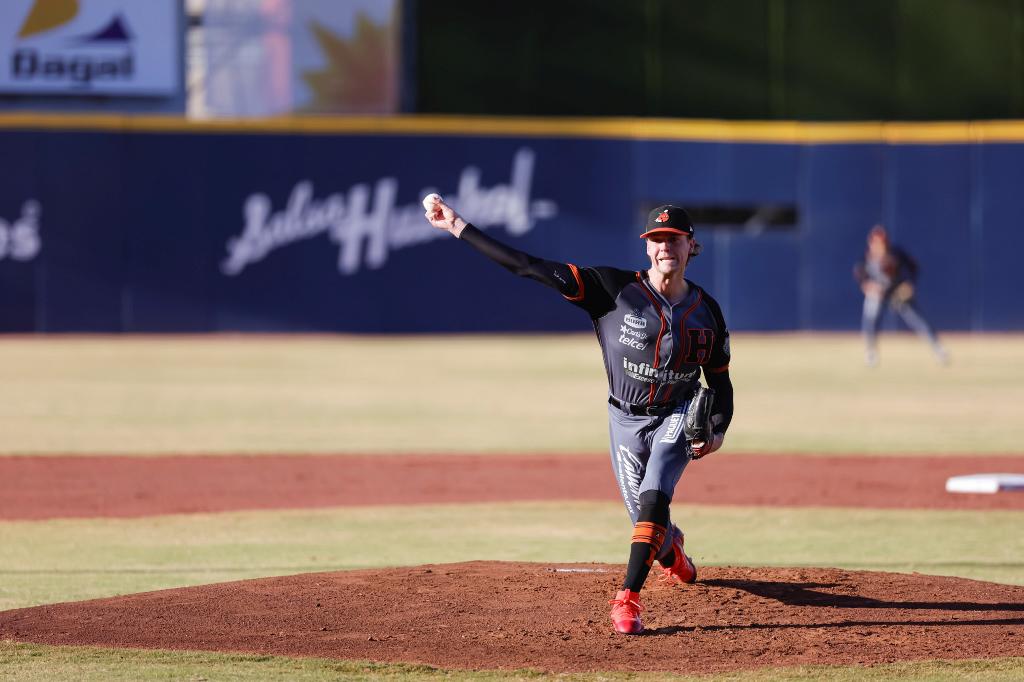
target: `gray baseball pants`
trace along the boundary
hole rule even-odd
[[[609,424],[612,467],[631,522],[635,525],[638,519],[640,493],[657,489],[672,499],[676,484],[692,458],[692,452],[683,434],[683,421],[690,401],[686,400],[671,413],[661,416],[638,416],[627,413],[609,404]],[[657,558],[667,556],[672,550],[672,535],[666,539]],[[679,529],[669,521],[670,534],[680,533]]]

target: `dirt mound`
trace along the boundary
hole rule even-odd
[[[766,666],[809,664],[868,664],[920,659],[984,658],[1019,655],[1024,648],[1024,588],[945,577],[808,568],[702,568],[699,583],[686,587],[664,585],[652,578],[644,591],[646,635],[630,637],[611,633],[607,602],[620,581],[622,567],[599,564],[552,565],[524,563],[474,562],[470,563],[299,575],[168,590],[93,601],[49,605],[0,613],[0,638],[51,644],[231,651],[425,663],[436,666],[478,669],[534,668],[547,671],[654,670],[700,673]]]

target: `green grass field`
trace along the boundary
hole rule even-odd
[[[596,344],[589,335],[504,337],[0,338],[0,452],[10,454],[124,453],[477,452],[577,452],[604,455],[606,434],[603,372]],[[0,609],[237,579],[317,571],[482,559],[622,562],[627,519],[619,505],[608,503],[520,503],[459,508],[451,505],[165,516],[152,518],[0,522]],[[736,335],[733,342],[737,413],[726,447],[737,451],[823,453],[1021,453],[1024,440],[1024,336],[950,337],[951,367],[937,366],[916,338],[883,336],[881,368],[864,368],[859,340],[853,335]],[[1024,513],[679,506],[675,512],[698,562],[707,565],[802,565],[933,573],[1024,585]],[[13,644],[0,642],[0,680],[101,679],[315,680],[326,679],[537,679],[524,673],[460,673],[413,666],[199,653],[142,652]],[[793,668],[705,678],[714,680],[1017,679],[1024,677],[1024,658],[995,661],[922,663],[872,668]],[[440,536],[473,518],[472,542]],[[659,676],[567,675],[570,680],[667,679]]]
[[[92,453],[155,454],[163,453],[414,452],[604,452],[606,445],[605,381],[600,353],[592,334],[564,336],[284,337],[0,338],[0,454]],[[853,335],[734,335],[732,375],[737,390],[735,423],[728,436],[732,451],[827,453],[1020,453],[1024,442],[1024,335],[953,336],[946,339],[954,361],[947,368],[936,365],[922,342],[908,335],[883,336],[881,367],[866,369],[859,339]]]
[[[936,682],[950,680],[984,680],[988,682],[1013,682],[1021,679],[1019,659],[1001,659],[974,661],[908,663],[867,668],[849,668],[821,666],[763,670],[744,673],[695,677],[662,673],[652,674],[621,673],[544,675],[535,672],[451,671],[422,666],[326,660],[322,659],[187,652],[118,650],[83,647],[51,647],[0,642],[0,679],[16,679],[25,682],[51,682],[56,679],[97,682],[119,679],[166,682],[172,680],[235,682],[258,680],[290,682],[324,682],[330,680],[385,680],[394,682],[447,680],[457,682],[481,681],[530,682],[545,679],[556,679],[565,682],[780,682],[784,680],[812,680],[830,682],[880,681],[897,679],[918,682]]]
[[[480,560],[623,563],[623,538],[629,535],[628,517],[618,503],[547,502],[535,503],[369,507],[292,511],[269,511],[163,516],[131,519],[25,521],[0,523],[0,610],[60,601],[87,599],[165,588],[276,575],[388,566]],[[1024,536],[1019,531],[1024,514],[1017,512],[934,511],[760,508],[678,505],[672,516],[687,533],[689,551],[700,565],[832,566],[853,569],[939,574],[1024,585]]]

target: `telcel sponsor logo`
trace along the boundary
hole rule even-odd
[[[620,326],[621,335],[618,340],[619,343],[638,350],[645,350],[647,346],[648,333],[637,330],[645,329],[647,325],[647,321],[637,310],[627,314],[623,318],[624,324]]]
[[[621,344],[643,351],[647,346],[648,333],[639,331],[624,324],[619,326],[621,334],[618,340]]]
[[[16,261],[29,261],[35,258],[41,249],[41,239],[39,231],[39,218],[42,210],[38,201],[30,200],[24,203],[21,216],[11,224],[0,218],[0,260],[7,258]]]
[[[391,252],[447,237],[447,233],[432,227],[424,218],[421,203],[397,205],[398,179],[386,176],[373,184],[358,184],[341,193],[331,194],[321,199],[314,198],[312,182],[304,180],[295,185],[284,210],[273,212],[270,197],[260,193],[249,195],[244,204],[245,226],[241,234],[227,242],[227,257],[220,265],[223,274],[236,277],[247,267],[262,260],[275,250],[325,233],[340,247],[337,264],[340,274],[353,275],[364,267],[378,269],[386,264]],[[532,230],[537,220],[550,218],[557,214],[557,205],[551,200],[531,199],[532,181],[535,153],[523,147],[513,157],[510,183],[488,187],[481,185],[481,171],[473,166],[462,169],[456,195],[443,194],[450,205],[464,215],[472,217],[474,225],[482,229],[503,225],[512,236],[520,236]],[[421,191],[421,196],[434,190]]]

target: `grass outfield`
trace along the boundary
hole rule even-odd
[[[602,361],[592,335],[499,337],[0,337],[0,454],[42,453],[559,452],[603,453],[607,449]],[[0,609],[205,583],[306,572],[482,559],[622,562],[628,521],[620,505],[612,503],[521,503],[517,504],[364,508],[167,516],[151,518],[0,522]],[[936,367],[923,344],[910,336],[883,336],[881,368],[865,369],[859,339],[854,335],[735,335],[733,343],[737,415],[726,446],[737,451],[829,453],[1020,453],[1024,442],[1024,335],[949,336],[953,365]],[[707,565],[802,565],[941,574],[1024,585],[1024,513],[677,506],[675,512],[698,562]],[[204,653],[123,651],[0,643],[0,679],[37,680],[63,679],[106,680],[537,679],[529,672],[457,672],[414,666]],[[932,662],[863,668],[785,668],[699,679],[748,682],[784,680],[1007,680],[1024,678],[1024,658],[988,661]],[[692,679],[603,673],[560,677],[567,680]],[[454,534],[447,529],[468,526],[474,532]]]
[[[308,572],[481,559],[568,562],[621,562],[628,519],[618,503],[548,503],[449,505],[160,516],[129,520],[107,519],[0,522],[0,609],[223,581]],[[1019,534],[1024,512],[915,511],[678,506],[674,515],[686,530],[694,556],[701,565],[833,566],[857,570],[915,571],[1024,585],[1024,537]],[[522,672],[461,672],[406,665],[207,653],[129,651],[0,643],[0,679],[153,680],[324,680],[328,679],[422,681],[441,679],[537,680],[539,675]],[[927,662],[874,667],[806,667],[762,670],[700,679],[745,682],[788,680],[1010,680],[1024,678],[1024,658],[988,661]],[[558,677],[579,681],[681,679],[697,678],[605,673]]]
[[[813,666],[696,677],[666,674],[620,673],[545,675],[523,671],[452,671],[423,666],[232,654],[101,649],[90,647],[52,647],[0,642],[0,675],[25,682],[49,682],[54,679],[71,679],[82,682],[104,682],[115,679],[147,681],[184,680],[234,681],[267,680],[306,682],[333,680],[386,680],[394,682],[498,680],[532,682],[541,679],[557,679],[566,682],[656,682],[780,682],[784,680],[817,680],[829,682],[847,682],[901,679],[917,682],[936,682],[942,680],[975,680],[987,682],[1007,682],[1019,680],[1024,671],[1021,659],[912,663],[853,668]]]
[[[353,452],[604,452],[606,448],[605,383],[600,353],[592,334],[564,336],[284,337],[0,337],[0,454],[95,453],[99,454]],[[954,362],[948,367],[937,366],[922,342],[906,334],[882,336],[882,366],[866,369],[857,335],[735,335],[733,342],[737,413],[727,446],[734,451],[828,453],[1020,453],[1024,442],[1024,335],[967,335],[946,337]]]
[[[616,503],[545,502],[508,504],[346,508],[317,510],[178,515],[125,520],[108,519],[0,522],[0,610],[52,602],[89,599],[165,588],[277,575],[362,568],[478,560],[623,563],[629,528],[626,512]],[[769,566],[829,566],[852,569],[939,574],[1024,585],[1024,512],[930,511],[720,507],[679,505],[673,517],[687,533],[689,551],[700,565]]]

